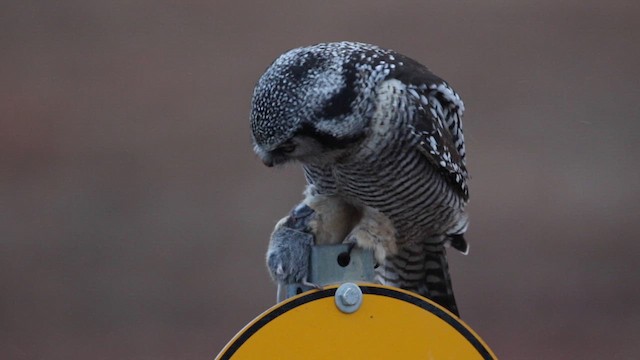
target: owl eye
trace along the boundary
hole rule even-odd
[[[278,147],[278,150],[282,152],[283,153],[289,153],[293,152],[296,148],[296,144],[292,142],[286,142],[284,143]]]

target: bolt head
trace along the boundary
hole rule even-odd
[[[360,288],[355,284],[351,283],[344,283],[336,290],[335,299],[335,303],[339,310],[345,313],[349,314],[354,312],[358,310],[362,304],[363,298],[362,292]]]
[[[342,293],[341,299],[344,305],[351,306],[357,304],[359,298],[359,294],[354,290],[351,288],[347,288],[343,294]]]

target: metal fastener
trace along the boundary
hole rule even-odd
[[[336,290],[335,297],[335,302],[340,311],[347,313],[352,313],[358,310],[362,303],[363,297],[361,289],[357,285],[353,283],[344,283]]]

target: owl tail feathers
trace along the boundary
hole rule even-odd
[[[425,250],[425,277],[424,279],[427,291],[426,296],[459,317],[460,316],[454,295],[446,257],[446,251],[443,245],[427,245]]]
[[[387,258],[387,260],[376,269],[376,279],[380,284],[399,287],[416,293],[434,301],[454,314],[460,316],[453,292],[446,256],[446,244],[438,238],[439,242],[407,243],[400,247],[397,253]]]

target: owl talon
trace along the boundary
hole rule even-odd
[[[355,247],[356,245],[356,243],[355,242],[351,242],[348,244],[348,248],[347,252],[350,257],[351,253]]]

